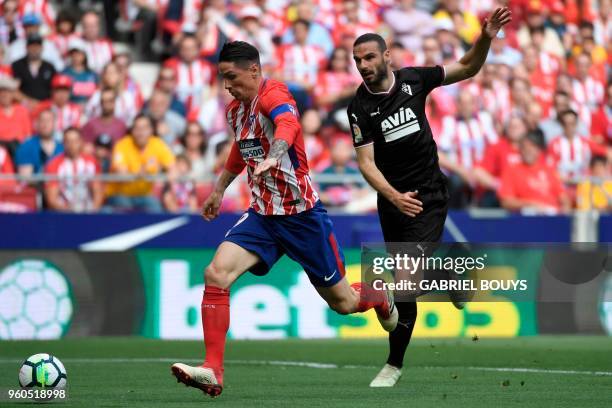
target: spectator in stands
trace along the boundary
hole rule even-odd
[[[609,162],[605,156],[593,156],[590,163],[590,178],[579,183],[577,187],[577,208],[581,210],[589,210],[593,209],[604,212],[612,212],[612,173]]]
[[[42,25],[42,33],[45,35],[53,30],[56,17],[55,11],[51,4],[55,0],[20,0],[20,12],[23,18],[24,17],[29,14],[34,14],[40,16]]]
[[[123,92],[128,94],[134,101],[135,106],[140,110],[143,105],[143,98],[140,86],[137,81],[134,80],[130,74],[129,70],[132,63],[132,58],[128,51],[117,53],[113,58],[113,59],[119,72],[120,80],[119,88],[123,90]]]
[[[166,1],[132,0],[133,5],[133,9],[127,12],[133,13],[133,24],[131,28],[134,33],[134,38],[137,52],[142,60],[149,61],[157,61],[157,53],[153,50],[152,45],[157,35],[158,24],[158,16],[161,12]]]
[[[69,63],[62,73],[70,77],[73,83],[71,97],[72,102],[84,105],[89,99],[95,93],[99,79],[97,74],[90,69],[87,64],[87,56],[84,42],[79,38],[71,39],[68,45],[68,59]]]
[[[76,28],[76,20],[72,11],[65,9],[60,11],[56,19],[55,26],[55,32],[48,36],[49,41],[52,42],[62,58],[66,58],[68,55],[70,42],[76,39],[79,39],[79,35],[75,32]]]
[[[174,68],[169,67],[161,67],[157,80],[156,84],[156,88],[173,96],[172,97],[170,108],[172,110],[184,117],[187,115],[186,105],[178,98],[176,92],[177,79]]]
[[[114,89],[107,88],[101,91],[100,104],[100,116],[95,117],[86,123],[82,130],[83,139],[86,145],[86,151],[91,154],[92,150],[91,147],[101,135],[106,135],[110,139],[111,145],[124,136],[127,132],[127,128],[124,121],[115,116],[116,108],[116,93]]]
[[[231,41],[239,40],[248,42],[256,47],[260,53],[260,61],[264,70],[268,69],[273,63],[275,51],[271,32],[261,24],[262,10],[257,6],[253,4],[247,4],[239,10],[238,14],[240,19],[237,26],[228,17],[217,14],[213,14],[213,20],[219,28],[222,34]]]
[[[153,121],[150,117],[141,114],[135,118],[130,134],[119,140],[114,146],[111,169],[116,174],[127,176],[138,177],[134,180],[122,182],[109,183],[107,206],[118,211],[126,211],[135,210],[154,213],[163,211],[159,199],[153,195],[153,183],[143,177],[166,173],[170,181],[175,181],[175,158],[171,151],[165,143],[153,134],[155,127]]]
[[[352,142],[350,138],[342,136],[334,139],[331,144],[331,165],[321,172],[322,175],[336,176],[339,180],[335,182],[323,182],[319,183],[319,190],[321,201],[326,205],[332,207],[339,207],[347,204],[353,199],[363,196],[367,191],[363,182],[354,182],[348,181],[342,176],[350,176],[357,177],[360,173],[353,161],[353,151],[351,148]]]
[[[139,100],[139,96],[125,89],[121,76],[121,73],[116,63],[110,62],[104,69],[101,76],[100,87],[92,96],[87,103],[85,110],[86,118],[91,119],[101,115],[101,104],[100,102],[102,90],[111,89],[115,91],[116,98],[115,109],[115,116],[123,121],[129,126],[140,110]]]
[[[464,207],[469,201],[474,180],[473,169],[483,160],[485,151],[488,145],[496,143],[498,139],[491,115],[485,111],[478,111],[473,94],[468,89],[462,89],[457,98],[457,116],[446,116],[443,120],[439,146],[440,156],[440,164],[449,174],[449,188],[451,195],[451,207],[456,208]]]
[[[594,142],[601,145],[612,145],[612,82],[610,82],[607,87],[606,94],[607,92],[606,100],[606,104],[600,107],[597,111],[593,112],[591,122],[591,137]]]
[[[319,73],[317,85],[314,89],[314,94],[316,106],[330,112],[337,109],[347,109],[350,97],[355,94],[356,89],[361,82],[350,70],[350,60],[349,52],[344,48],[336,48],[333,52],[330,58],[326,70]]]
[[[206,60],[214,64],[218,63],[219,54],[222,47],[229,39],[219,27],[217,21],[221,18],[235,24],[237,20],[233,14],[227,10],[224,0],[217,0],[216,5],[214,1],[209,2],[207,6],[203,8],[199,24],[195,35],[198,39],[200,44],[200,56]],[[222,5],[221,10],[216,7],[217,4]]]
[[[378,20],[377,16],[370,16],[367,10],[367,7],[363,7],[364,3],[358,0],[346,0],[340,3],[340,10],[336,17],[336,21],[331,31],[332,37],[336,45],[341,45],[343,38],[349,37],[353,39],[369,32],[373,32],[377,30],[376,24]]]
[[[303,135],[306,154],[308,161],[309,169],[315,172],[319,172],[326,168],[331,164],[330,159],[329,149],[323,142],[319,134],[321,130],[321,118],[318,112],[312,108],[303,113],[300,120],[302,128]]]
[[[81,20],[82,36],[85,43],[85,48],[87,55],[88,66],[96,73],[101,73],[102,71],[112,59],[114,52],[112,43],[107,39],[101,37],[100,17],[95,11],[88,11],[82,15]]]
[[[23,106],[15,102],[15,92],[18,87],[18,82],[9,77],[0,77],[0,143],[8,147],[10,151],[14,151],[19,143],[23,142],[25,138],[31,136],[31,122],[28,110]]]
[[[95,140],[93,144],[93,155],[103,175],[110,173],[111,169],[111,165],[112,153],[113,142],[111,138],[108,134],[100,134]]]
[[[591,56],[585,53],[582,53],[575,58],[576,68],[576,75],[573,81],[573,95],[574,99],[578,104],[587,106],[591,112],[595,111],[604,100],[605,95],[604,85],[592,76],[590,70],[592,65]]]
[[[291,44],[285,44],[279,47],[278,52],[277,61],[279,65],[277,71],[278,78],[287,83],[288,88],[295,98],[299,111],[301,112],[310,107],[311,102],[309,94],[313,89],[317,81],[319,72],[324,66],[326,59],[324,51],[318,46],[307,44],[308,32],[310,23],[305,20],[297,20],[293,25],[293,31],[295,38],[295,42]]]
[[[40,28],[41,20],[39,16],[35,14],[27,14],[22,18],[22,22],[25,32],[25,37],[12,42],[8,50],[8,54],[9,62],[13,63],[25,57],[28,52],[28,42],[27,38],[31,36],[40,36],[42,46],[41,55],[42,59],[52,64],[57,71],[61,71],[64,67],[64,61],[59,51],[53,42],[44,38],[40,33]]]
[[[166,61],[164,66],[171,68],[174,72],[176,80],[176,92],[178,99],[186,105],[187,112],[199,106],[208,98],[214,95],[216,78],[215,69],[210,63],[199,58],[200,45],[197,39],[194,35],[188,34],[183,36],[178,44],[178,57],[174,57]]]
[[[64,152],[51,159],[44,170],[47,175],[59,177],[58,179],[47,181],[44,190],[46,203],[49,209],[57,211],[72,212],[90,212],[100,210],[104,200],[104,195],[101,180],[91,179],[100,175],[100,169],[94,157],[83,153],[83,143],[80,132],[77,128],[70,127],[64,131],[63,140]]]
[[[452,21],[456,27],[456,31],[461,39],[466,44],[472,44],[480,33],[481,29],[480,23],[477,17],[472,11],[461,8],[459,0],[440,0],[440,8],[433,16],[434,19],[439,20],[447,19]]]
[[[508,45],[505,33],[501,33],[491,41],[491,47],[487,56],[487,64],[503,64],[512,67],[522,61],[523,57],[520,52]]]
[[[553,106],[548,117],[540,123],[540,127],[544,133],[546,143],[548,144],[556,137],[563,133],[563,127],[560,118],[560,114],[572,109],[572,104],[570,96],[564,91],[559,90],[554,94],[553,101]],[[584,136],[588,136],[588,130],[585,124],[579,119],[577,130],[578,134]]]
[[[2,5],[2,14],[0,17],[0,43],[4,48],[8,48],[11,44],[17,40],[25,37],[25,31],[19,17],[19,0],[5,0]]]
[[[14,175],[15,173],[14,167],[11,158],[7,149],[0,145],[0,176]],[[12,188],[16,183],[15,179],[8,179],[0,178],[0,190]]]
[[[502,175],[498,192],[498,196],[503,208],[512,211],[518,211],[548,214],[555,214],[560,211],[567,212],[571,207],[571,202],[566,193],[563,185],[555,169],[549,166],[542,157],[542,151],[544,147],[544,139],[536,133],[530,132],[519,142],[519,149],[521,157],[520,163],[507,166]]]
[[[307,35],[306,43],[307,45],[320,47],[324,52],[326,56],[330,56],[334,48],[334,43],[327,28],[326,28],[315,20],[316,11],[315,10],[315,4],[310,0],[297,2],[296,11],[297,16],[296,21],[301,20],[307,22]],[[296,42],[294,28],[292,27],[285,31],[282,37],[282,44],[292,44]]]
[[[162,198],[163,204],[166,211],[174,213],[193,213],[198,211],[198,206],[194,182],[187,179],[191,172],[191,163],[189,159],[186,155],[178,155],[176,158],[176,166],[177,180],[173,182],[167,182],[164,187]]]
[[[70,77],[66,75],[56,74],[51,83],[52,91],[50,100],[44,101],[39,104],[33,114],[34,119],[40,111],[51,110],[55,116],[55,130],[57,134],[61,134],[67,129],[71,127],[79,128],[81,126],[82,110],[80,106],[74,103],[70,102],[70,98],[72,85],[72,81]]]
[[[560,38],[555,30],[549,27],[545,27],[545,22],[544,5],[542,1],[530,1],[528,4],[526,20],[517,33],[518,44],[522,49],[532,43],[532,34],[534,31],[541,30],[544,26],[543,50],[548,52],[558,57],[563,57],[565,53],[563,45]]]
[[[519,144],[522,139],[528,132],[527,124],[523,118],[519,116],[513,116],[506,124],[503,133],[504,137],[500,138],[496,143],[490,144],[486,147],[485,153],[482,161],[477,164],[474,170],[474,176],[478,184],[484,191],[479,194],[479,206],[488,207],[495,207],[499,206],[496,194],[500,184],[501,177],[507,167],[511,165],[515,165],[521,162],[519,150]]]
[[[417,50],[421,48],[423,39],[427,36],[433,35],[435,27],[431,14],[415,8],[415,0],[401,0],[398,4],[384,12],[384,20],[394,32],[397,41],[401,42],[406,49],[413,50]]]
[[[39,113],[36,125],[37,134],[23,142],[16,151],[15,163],[17,167],[19,175],[27,177],[42,172],[47,162],[57,155],[63,152],[63,145],[55,139],[55,120],[54,113],[48,109]]]
[[[214,154],[207,154],[207,143],[203,129],[197,122],[188,122],[185,132],[179,140],[182,148],[182,154],[186,156],[189,160],[191,169],[190,176],[194,179],[209,179],[213,176]]]
[[[43,38],[37,34],[30,34],[27,39],[27,55],[12,64],[12,70],[15,77],[20,80],[20,91],[28,100],[29,105],[34,105],[39,101],[45,100],[50,97],[51,83],[52,79],[56,72],[54,66],[50,63],[42,58],[43,42]]]
[[[589,165],[591,157],[595,154],[607,155],[606,148],[592,144],[587,137],[579,135],[577,131],[578,121],[578,116],[576,112],[572,110],[567,110],[559,114],[559,120],[564,132],[551,140],[548,147],[548,153],[561,177],[563,181],[568,183],[580,177],[587,175]]]
[[[148,102],[147,107],[144,112],[153,118],[156,124],[156,129],[155,134],[162,138],[170,148],[174,146],[178,137],[184,133],[186,125],[185,119],[180,115],[170,109],[171,97],[168,93],[158,89],[153,92]]]

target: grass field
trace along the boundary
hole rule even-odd
[[[32,354],[45,351],[62,359],[67,369],[70,395],[68,401],[50,405],[77,407],[219,407],[372,407],[395,406],[426,407],[503,407],[507,406],[534,407],[612,407],[612,339],[608,337],[533,337],[506,340],[494,339],[469,340],[414,340],[409,349],[406,368],[398,386],[392,389],[369,389],[368,384],[386,358],[385,341],[330,340],[238,341],[228,343],[224,393],[219,398],[211,399],[200,392],[176,383],[169,370],[170,362],[199,363],[202,350],[201,342],[163,341],[129,338],[68,339],[50,342],[0,342],[0,388],[4,394],[0,399],[0,406],[27,406],[31,403],[7,402],[6,390],[17,386],[17,374],[22,360]]]

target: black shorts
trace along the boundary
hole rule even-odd
[[[421,193],[416,197],[423,203],[423,211],[414,218],[408,216],[404,214],[390,202],[380,195],[378,197],[378,212],[384,239],[386,243],[393,242],[433,244],[435,245],[428,245],[428,252],[433,252],[441,241],[448,209],[449,193],[445,185],[438,190]]]

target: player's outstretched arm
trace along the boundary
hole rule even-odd
[[[470,50],[458,61],[454,63],[444,67],[446,75],[442,85],[447,85],[467,79],[477,74],[486,60],[492,39],[495,38],[502,27],[510,22],[512,18],[511,12],[508,7],[502,7],[496,9],[484,22],[481,34]]]
[[[422,211],[422,202],[416,198],[418,192],[414,192],[400,193],[392,186],[389,183],[376,165],[374,159],[374,149],[372,144],[359,147],[356,149],[359,168],[367,182],[379,193],[381,194],[401,211],[410,217],[414,217]]]
[[[219,177],[212,193],[208,196],[203,205],[202,211],[202,215],[205,220],[210,221],[216,218],[218,215],[224,193],[227,188],[238,175],[230,172],[226,169],[224,169]]]

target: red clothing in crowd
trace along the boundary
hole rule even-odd
[[[485,155],[479,166],[493,176],[498,178],[501,177],[507,167],[510,166],[519,164],[521,160],[520,154],[516,146],[512,145],[506,138],[502,138],[496,143],[488,145],[485,151]]]
[[[91,177],[100,174],[100,168],[96,161],[93,157],[86,155],[82,155],[76,159],[71,159],[67,157],[62,153],[54,158],[47,164],[45,173],[51,175],[56,175],[62,177],[60,180],[50,181],[47,185],[55,185],[59,186],[59,194],[64,203],[70,208],[75,211],[85,211],[93,209],[93,197],[91,187],[91,181],[83,177]],[[79,179],[75,178],[76,174],[81,177]]]
[[[550,206],[551,208],[560,209],[560,202],[559,198],[564,192],[564,187],[555,169],[546,164],[544,160],[537,160],[534,164],[528,165],[523,162],[507,166],[502,175],[498,196],[502,199],[513,198],[528,201],[535,204]]]
[[[51,100],[47,100],[40,103],[36,108],[32,116],[35,121],[40,113],[46,110],[51,110],[55,116],[55,131],[60,133],[70,127],[81,127],[82,109],[79,105],[73,103],[69,103],[62,107],[61,108],[54,104]]]
[[[31,121],[29,111],[23,106],[18,104],[14,104],[8,109],[0,107],[0,141],[7,141],[16,140],[20,142],[24,141],[27,137],[31,136],[32,132]]]
[[[8,152],[4,147],[0,146],[0,174],[5,175],[11,174],[15,174],[14,167]],[[0,188],[13,186],[16,182],[13,180],[8,180],[0,179]]]

